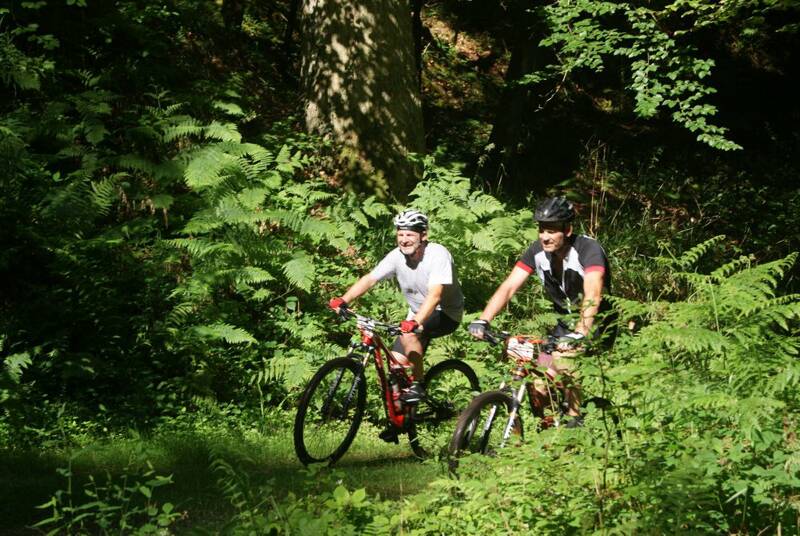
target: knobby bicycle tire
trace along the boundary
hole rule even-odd
[[[433,366],[426,374],[424,380],[427,397],[411,409],[408,415],[409,420],[407,427],[410,444],[415,455],[419,458],[426,458],[446,449],[447,440],[459,414],[480,391],[479,381],[473,369],[466,363],[457,359],[448,359]]]
[[[508,424],[513,406],[513,399],[505,391],[489,391],[476,397],[459,418],[449,446],[449,452],[451,456],[451,469],[455,463],[452,461],[465,454],[477,452],[484,454],[494,454],[501,445],[503,432]],[[512,425],[512,432],[517,435],[522,436],[522,421],[518,411]]]
[[[344,357],[328,361],[314,374],[300,398],[293,431],[295,452],[302,463],[307,464],[326,461],[332,464],[344,455],[352,442],[359,428],[366,406],[366,383],[361,364],[352,358]]]

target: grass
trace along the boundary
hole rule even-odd
[[[253,432],[242,434],[223,427],[184,432],[164,431],[145,436],[131,432],[124,437],[111,440],[101,440],[85,446],[54,450],[0,451],[0,534],[37,534],[30,526],[48,515],[35,507],[47,501],[57,490],[67,490],[67,480],[56,471],[72,461],[74,497],[83,501],[82,486],[92,476],[104,483],[108,475],[118,480],[124,475],[135,477],[144,474],[148,460],[159,475],[172,475],[174,484],[157,489],[154,497],[159,503],[172,502],[185,516],[177,528],[180,532],[194,528],[213,530],[228,521],[234,512],[217,483],[217,478],[210,466],[211,456],[222,458],[244,475],[253,492],[267,485],[278,498],[291,492],[297,495],[309,493],[318,483],[295,458],[290,427],[282,427],[269,435]],[[384,498],[400,498],[420,492],[427,483],[445,472],[444,466],[434,461],[421,463],[413,457],[408,443],[402,439],[399,445],[385,443],[377,438],[378,429],[365,422],[349,451],[335,466],[345,486],[351,489],[363,488]]]

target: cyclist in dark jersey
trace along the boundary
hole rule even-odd
[[[550,333],[562,341],[552,361],[542,364],[549,367],[548,374],[552,377],[561,374],[569,374],[570,364],[566,359],[570,347],[580,343],[585,337],[596,338],[602,331],[602,326],[594,326],[596,315],[608,309],[608,303],[602,300],[603,294],[609,292],[611,279],[608,260],[603,249],[597,241],[585,235],[574,236],[572,223],[576,214],[572,204],[563,197],[545,199],[536,209],[534,217],[539,227],[539,239],[524,252],[509,275],[492,296],[478,319],[469,324],[470,333],[481,340],[491,320],[499,313],[532,273],[536,272],[556,312],[563,314],[580,313],[577,323],[571,328],[565,320],[560,320]],[[579,413],[579,393],[576,387],[568,391],[569,413],[577,417]],[[580,424],[576,418],[573,423]]]

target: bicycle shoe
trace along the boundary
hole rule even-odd
[[[379,438],[386,442],[391,443],[399,444],[398,433],[397,429],[393,426],[390,425],[385,429],[379,433]]]
[[[418,381],[414,381],[400,396],[401,401],[407,404],[416,404],[427,397],[426,392],[422,383]]]
[[[579,428],[583,426],[583,416],[575,416],[568,419],[563,425],[566,428]]]

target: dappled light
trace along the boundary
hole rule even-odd
[[[0,4],[0,488],[0,534],[386,534],[798,534],[800,530],[800,210],[799,3],[767,0],[705,1],[394,2],[323,0],[14,0]],[[366,276],[370,292],[348,293]],[[540,378],[560,358],[565,367]]]

